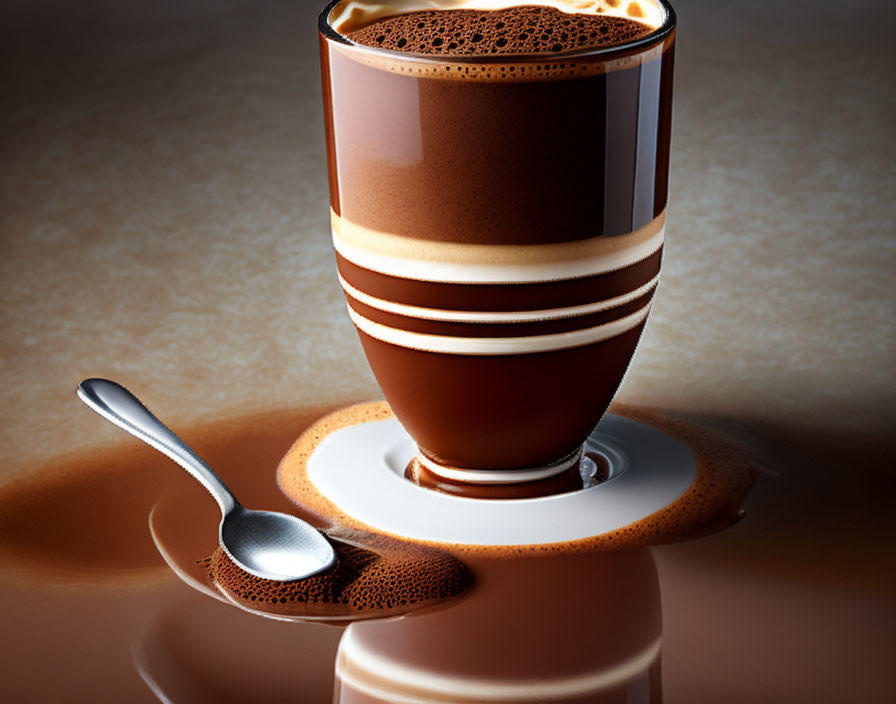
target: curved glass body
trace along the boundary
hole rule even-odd
[[[333,236],[340,276],[364,350],[385,396],[432,466],[463,470],[525,470],[553,466],[574,455],[609,404],[627,368],[645,324],[660,268],[667,203],[675,16],[667,5],[664,25],[636,41],[609,48],[556,55],[461,57],[412,55],[354,44],[329,27],[330,6],[321,14],[320,35]]]

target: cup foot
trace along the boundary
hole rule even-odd
[[[480,485],[495,485],[518,484],[545,480],[561,474],[579,463],[582,455],[582,447],[579,448],[565,457],[553,463],[539,467],[510,470],[485,470],[451,467],[440,464],[427,456],[422,452],[417,455],[416,460],[430,472],[438,477],[454,482],[459,482]]]

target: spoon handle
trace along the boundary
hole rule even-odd
[[[77,394],[89,407],[108,420],[167,456],[183,468],[210,492],[221,508],[222,515],[226,515],[239,504],[230,490],[208,465],[172,431],[160,421],[129,391],[115,382],[99,378],[92,378],[80,382]]]

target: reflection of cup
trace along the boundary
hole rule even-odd
[[[574,456],[608,405],[631,359],[644,326],[659,273],[664,231],[671,115],[674,15],[665,3],[655,5],[663,23],[641,39],[613,47],[555,55],[522,57],[422,56],[352,44],[328,23],[336,2],[322,12],[320,23],[333,234],[340,276],[366,356],[391,407],[434,466],[467,469],[541,469]]]
[[[292,624],[288,627],[229,608],[203,595],[189,594],[178,602],[166,606],[151,617],[131,643],[131,656],[137,672],[159,701],[195,704],[232,704],[236,702],[306,702],[313,704],[328,701],[332,688],[332,662],[341,633],[339,629],[313,624]]]
[[[645,703],[661,700],[660,661],[661,615],[659,584],[652,556],[647,548],[629,551],[515,559],[473,559],[469,563],[480,578],[474,596],[442,611],[396,621],[352,624],[342,638],[337,656],[336,702],[451,702],[459,704],[484,702]]]

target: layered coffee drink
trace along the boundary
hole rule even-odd
[[[574,2],[545,0],[520,4],[499,0],[400,0],[384,5],[342,0],[325,8],[320,23],[333,239],[341,282],[368,361],[392,409],[419,446],[426,469],[450,480],[490,483],[542,479],[574,466],[583,442],[606,409],[627,368],[644,327],[658,279],[663,248],[671,118],[674,17],[669,6],[656,0]]]

